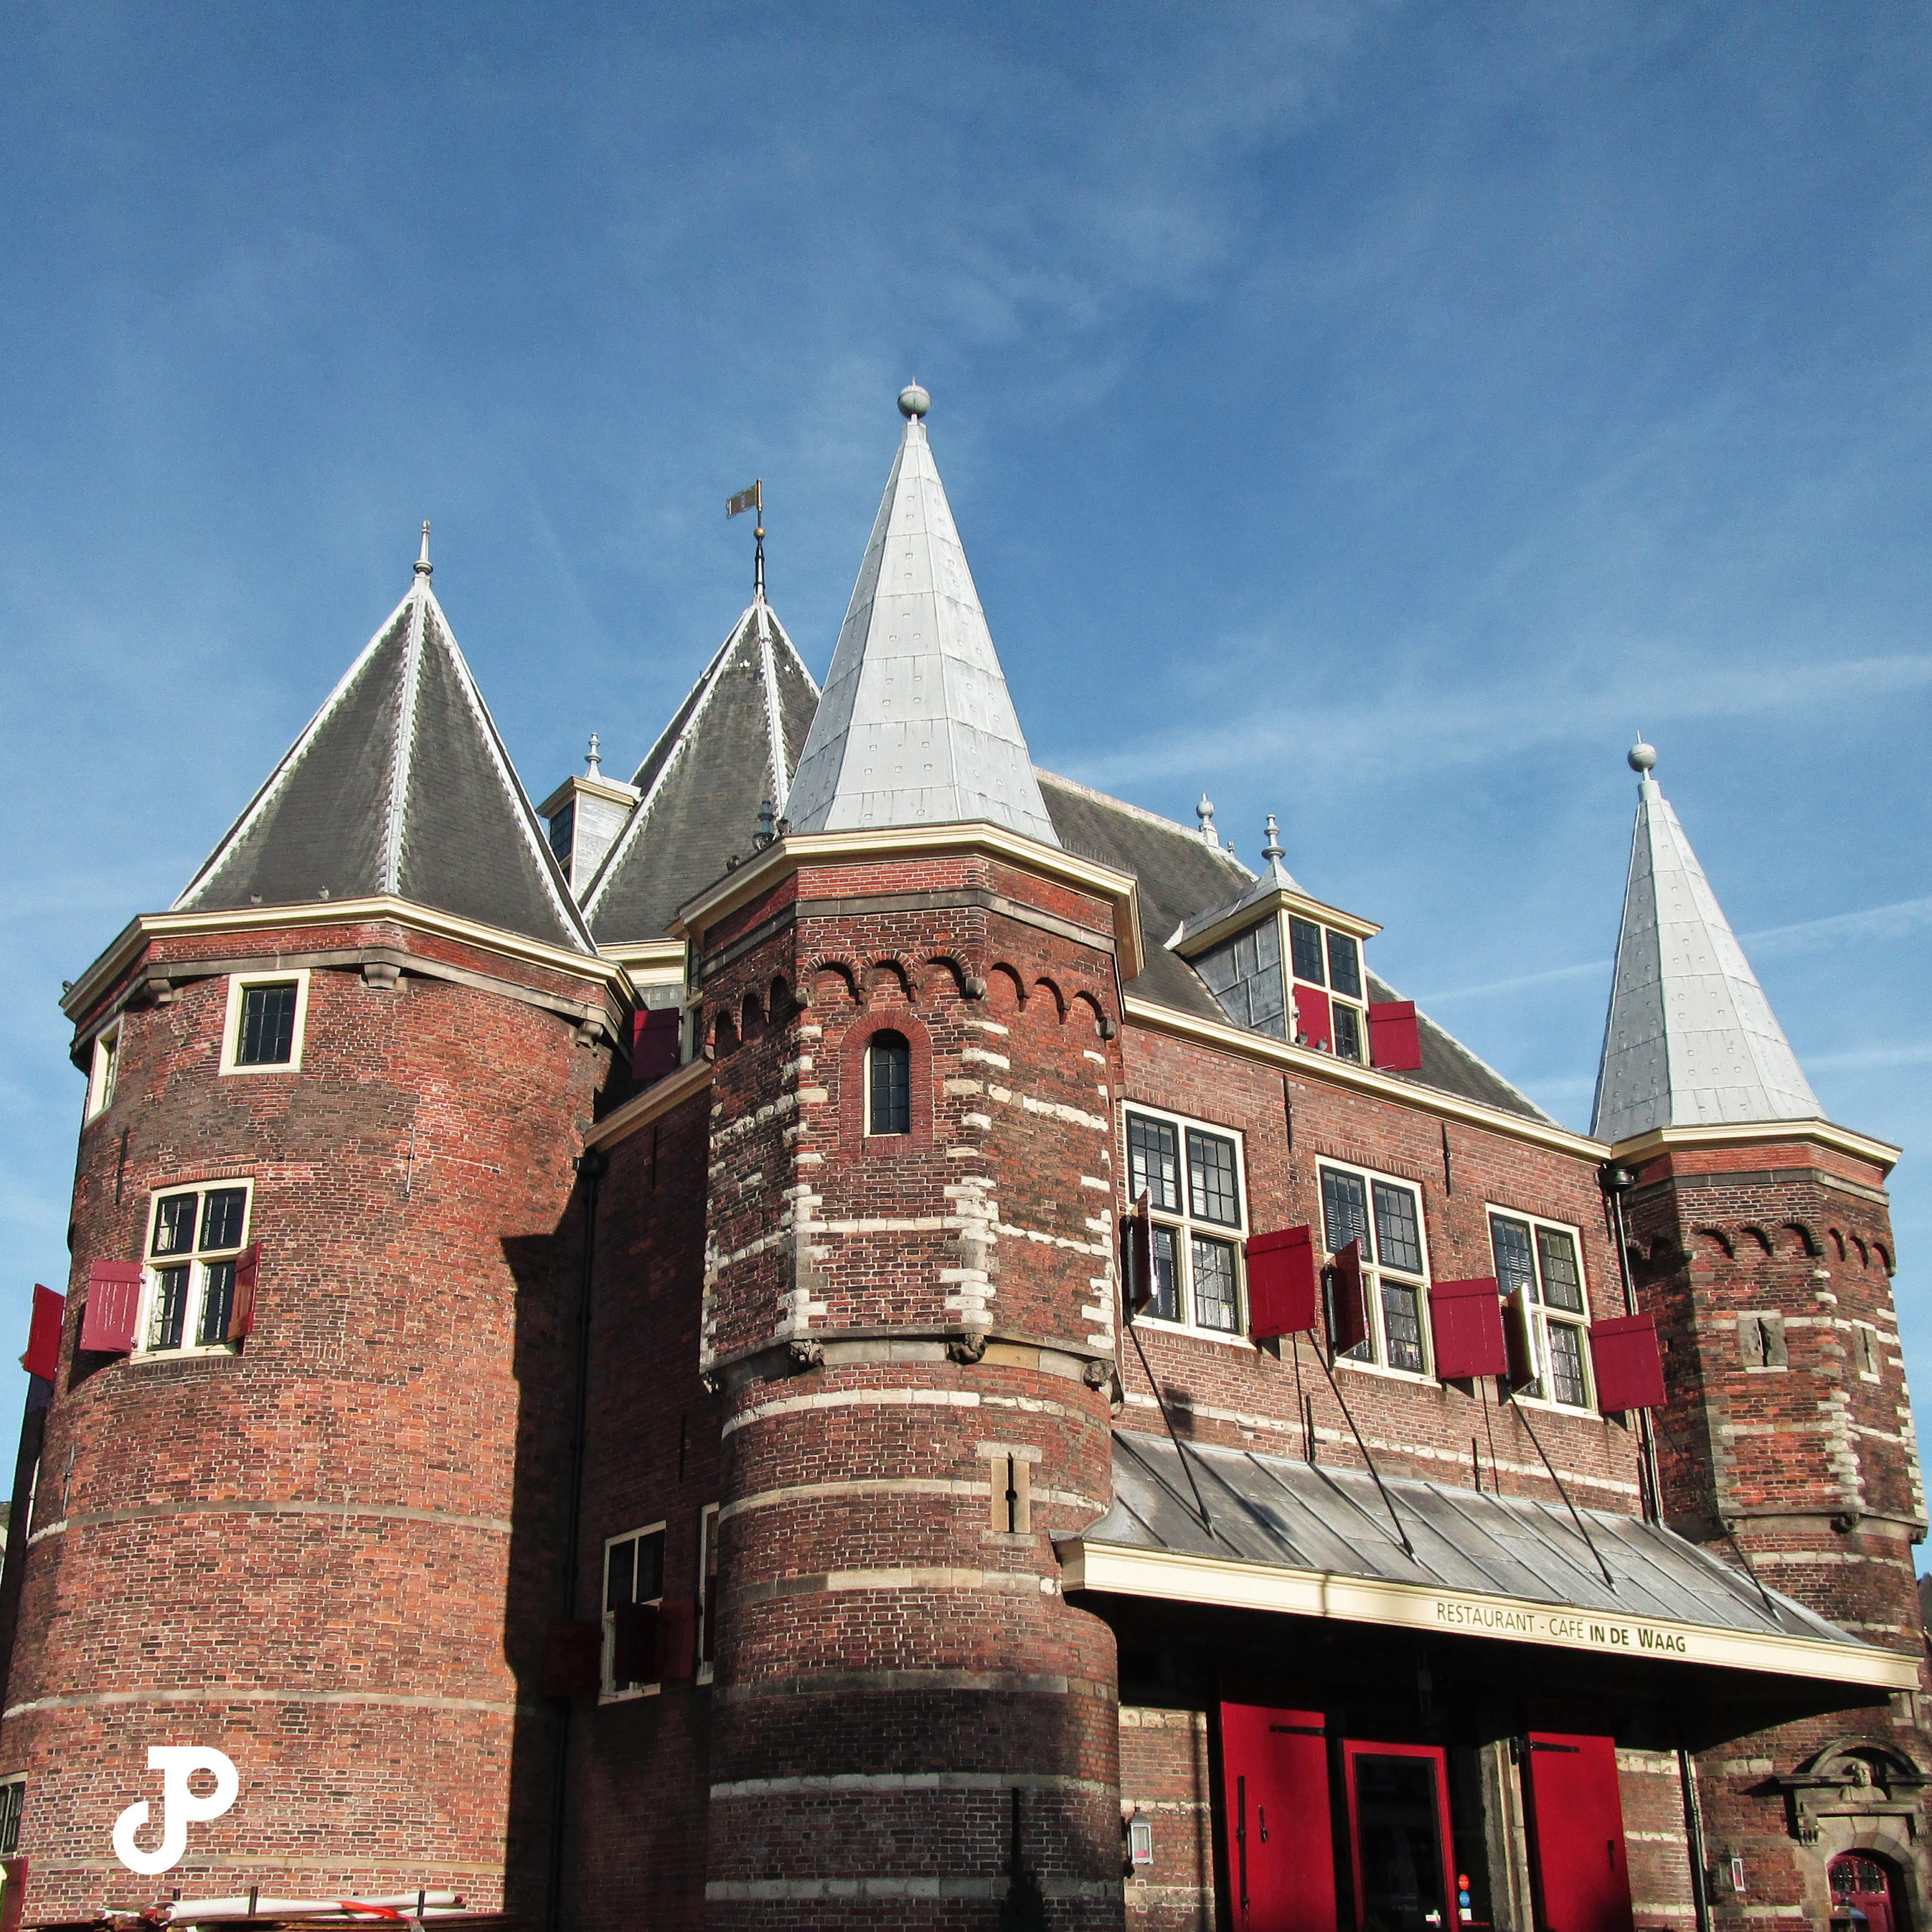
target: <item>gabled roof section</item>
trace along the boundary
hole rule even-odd
[[[585,895],[585,915],[600,941],[615,945],[664,937],[678,907],[721,876],[730,857],[751,852],[761,800],[770,798],[777,817],[787,815],[791,777],[820,699],[817,685],[775,614],[760,595],[738,620],[632,780],[642,795]]]
[[[1202,928],[1227,915],[1234,902],[1253,894],[1257,904],[1272,903],[1278,888],[1269,870],[1258,876],[1193,830],[1043,770],[1035,772],[1064,849],[1126,872],[1137,879],[1146,965],[1129,987],[1132,995],[1225,1026],[1229,1017],[1192,966],[1165,943],[1183,924]],[[1417,1014],[1423,1064],[1419,1070],[1392,1076],[1546,1124],[1551,1117],[1425,1014]],[[1399,996],[1373,973],[1367,975],[1371,1000],[1380,1003]]]
[[[1670,805],[1650,772],[1656,753],[1640,743],[1629,755],[1641,775],[1629,871],[1594,1109],[1592,1135],[1613,1143],[1662,1128],[1820,1118],[1823,1112]]]
[[[925,433],[924,392],[914,386],[900,398],[907,423],[844,619],[824,692],[797,770],[791,815],[797,829],[810,832],[979,820],[992,822],[1050,844],[1057,842]]]
[[[593,954],[595,948],[558,872],[504,746],[431,586],[426,531],[411,591],[375,634],[172,909],[206,911],[392,895],[574,951]]]

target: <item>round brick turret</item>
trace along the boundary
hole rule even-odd
[[[725,1395],[721,1591],[706,1896],[712,1925],[994,1925],[1017,1864],[1038,1881],[1056,1925],[1114,1926],[1122,1915],[1115,1657],[1106,1625],[1063,1598],[1053,1543],[1103,1515],[1112,1497],[1109,1396],[1116,1368],[1111,1117],[1120,1077],[1112,897],[1128,882],[1008,835],[943,827],[863,842],[811,838],[698,920],[697,1020],[714,1070],[703,1367]],[[868,1052],[905,1042],[911,1078],[903,1131],[869,1131]]]
[[[31,1860],[28,1917],[69,1920],[168,1897],[265,1892],[337,1897],[443,1885],[480,1904],[539,1907],[541,1882],[552,1763],[535,1648],[558,1595],[578,1260],[573,1161],[606,1072],[615,1020],[607,968],[399,908],[328,924],[308,908],[286,926],[206,915],[151,921],[78,1018],[81,1047],[118,1024],[114,1094],[83,1132],[75,1198],[69,1318],[42,1460],[0,1755],[28,1780],[20,1848]],[[248,1188],[247,1238],[261,1250],[252,1332],[233,1347],[152,1351],[149,1325],[129,1355],[78,1349],[93,1264],[143,1260],[158,1193],[202,1183]],[[240,1795],[224,1817],[191,1826],[183,1861],[152,1879],[123,1869],[109,1835],[125,1808],[149,1800],[149,1845],[158,1836],[162,1789],[146,1758],[153,1745],[211,1746],[236,1765]],[[225,1071],[233,976],[255,971],[306,983],[298,1065]]]

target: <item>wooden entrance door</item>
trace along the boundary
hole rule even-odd
[[[1605,1736],[1532,1733],[1529,1736],[1527,1768],[1540,1932],[1631,1932],[1632,1910],[1614,1742]]]
[[[1223,1818],[1234,1932],[1334,1932],[1337,1911],[1327,1743],[1321,1713],[1232,1703],[1220,1706]]]
[[[1445,1753],[1438,1747],[1349,1740],[1343,1747],[1358,1932],[1444,1932],[1457,1921],[1451,1908],[1449,1854],[1453,1841],[1447,1800]]]
[[[1850,1928],[1850,1932],[1903,1932],[1895,1912],[1892,1880],[1889,1868],[1881,1860],[1867,1855],[1849,1854],[1835,1860],[1830,1869],[1832,1927]]]

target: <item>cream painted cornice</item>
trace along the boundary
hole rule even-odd
[[[710,1084],[713,1069],[711,1061],[699,1057],[661,1080],[598,1121],[585,1136],[586,1148],[607,1149],[660,1118]]]
[[[980,852],[1003,860],[1108,900],[1112,905],[1116,952],[1122,979],[1132,979],[1144,966],[1137,906],[1137,883],[1131,875],[1046,845],[1003,827],[982,822],[786,835],[683,906],[672,926],[679,934],[699,935],[736,909],[792,872],[841,862],[863,862],[943,853]]]
[[[1227,912],[1172,943],[1174,950],[1189,960],[1225,939],[1250,928],[1261,915],[1282,911],[1298,914],[1365,941],[1383,930],[1378,924],[1314,900],[1300,891],[1278,887],[1244,900]]]
[[[153,940],[209,934],[332,926],[383,921],[480,947],[507,958],[605,984],[626,999],[635,998],[635,989],[622,963],[564,949],[393,896],[381,895],[358,899],[306,902],[301,904],[138,915],[61,998],[60,1008],[70,1020],[87,1010]]]
[[[1855,1641],[1744,1632],[1522,1598],[1075,1540],[1056,1543],[1066,1591],[1083,1589],[1543,1644],[1633,1661],[1662,1659],[1897,1690],[1916,1687],[1918,1662],[1910,1654]]]
[[[667,975],[681,979],[687,946],[681,939],[666,938],[599,945],[599,953],[606,959],[620,964],[635,978],[642,977],[659,980]]]
[[[1343,1088],[1598,1164],[1611,1154],[1607,1146],[1556,1124],[1538,1121],[1425,1086],[1415,1085],[1366,1066],[1131,996],[1125,1001],[1128,1023]]]
[[[1806,1120],[1672,1127],[1654,1130],[1617,1144],[1611,1152],[1620,1163],[1632,1165],[1672,1149],[1748,1147],[1777,1143],[1811,1143],[1872,1164],[1888,1174],[1901,1156],[1901,1149],[1819,1118]]]

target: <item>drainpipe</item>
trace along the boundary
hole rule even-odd
[[[1681,1746],[1675,1750],[1685,1824],[1687,1847],[1697,1932],[1712,1932],[1712,1920],[1709,1890],[1709,1872],[1700,1798],[1696,1785],[1694,1767],[1690,1753]]]
[[[574,1620],[577,1605],[584,1468],[586,1459],[588,1374],[599,1183],[608,1166],[608,1157],[595,1149],[578,1158],[574,1165],[584,1189],[584,1229],[577,1334],[577,1357],[561,1614],[566,1620]],[[549,1866],[545,1921],[550,1932],[561,1932],[565,1848],[571,1704],[564,1700],[559,1715],[552,1783]]]

